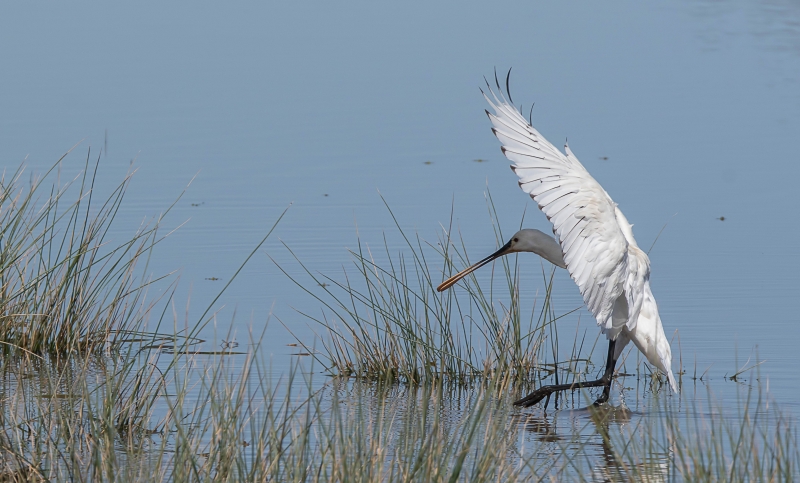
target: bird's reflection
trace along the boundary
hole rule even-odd
[[[642,413],[632,411],[623,405],[616,406],[605,404],[598,407],[592,406],[579,409],[567,409],[551,413],[541,412],[518,415],[519,424],[526,432],[534,435],[537,441],[545,443],[554,443],[564,448],[570,443],[575,441],[575,429],[574,424],[583,422],[580,444],[585,454],[593,458],[590,481],[603,482],[627,482],[631,481],[658,482],[669,480],[668,463],[668,453],[656,451],[655,448],[646,448],[647,454],[643,459],[642,454],[631,455],[630,448],[615,447],[615,443],[625,439],[625,427],[638,417],[645,417]],[[568,427],[559,431],[559,423],[562,419],[569,421]]]

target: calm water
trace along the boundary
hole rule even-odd
[[[297,309],[319,314],[319,305],[286,280],[267,255],[295,274],[301,272],[280,241],[290,246],[310,269],[338,277],[358,239],[380,247],[384,230],[393,249],[403,248],[380,197],[384,196],[405,229],[433,242],[455,206],[455,221],[474,259],[486,255],[496,247],[483,195],[489,186],[505,233],[513,233],[527,207],[526,225],[548,231],[547,221],[520,190],[489,129],[479,90],[484,77],[513,66],[512,91],[516,102],[534,106],[534,125],[557,146],[568,136],[572,149],[625,212],[642,247],[648,248],[667,224],[652,252],[652,282],[668,335],[678,331],[684,366],[717,380],[756,360],[775,400],[797,413],[796,348],[800,335],[796,303],[800,290],[795,194],[800,171],[800,3],[780,0],[756,2],[717,1],[646,5],[632,2],[598,6],[582,3],[437,6],[426,3],[329,5],[193,4],[3,4],[0,9],[0,158],[7,169],[25,162],[35,170],[48,166],[75,143],[82,142],[64,166],[67,174],[80,171],[88,149],[105,149],[101,181],[116,182],[132,163],[139,169],[117,228],[120,239],[166,207],[195,179],[165,224],[166,229],[187,222],[161,246],[152,269],[159,274],[180,268],[179,314],[190,297],[189,320],[196,318],[289,203],[287,217],[222,299],[218,324],[203,335],[246,342],[249,326],[262,327],[271,312],[307,341],[314,335]],[[274,318],[266,332],[276,372],[290,365],[293,338]],[[582,303],[566,273],[557,274],[556,310],[564,313]],[[538,260],[523,258],[532,270],[520,282],[529,294],[541,289]],[[591,316],[585,310],[564,321],[563,330],[572,334],[578,320],[594,339]]]

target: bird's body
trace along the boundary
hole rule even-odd
[[[545,139],[502,94],[498,97],[490,90],[491,98],[485,95],[494,112],[486,111],[493,125],[492,130],[501,143],[503,153],[512,163],[512,170],[518,175],[520,187],[533,198],[552,224],[556,239],[545,240],[535,233],[548,237],[537,230],[523,230],[517,233],[508,244],[491,256],[448,280],[440,286],[440,290],[447,288],[468,273],[498,257],[513,252],[528,251],[536,253],[568,271],[578,286],[586,305],[595,317],[602,332],[610,341],[606,373],[601,380],[565,386],[545,386],[516,404],[530,405],[557,390],[580,387],[605,386],[604,396],[598,402],[606,401],[614,366],[626,344],[631,340],[651,363],[666,375],[673,390],[677,391],[677,385],[671,370],[671,349],[662,326],[657,306],[650,287],[650,264],[648,256],[636,245],[631,225],[607,193],[588,172],[566,145],[564,154]],[[559,257],[552,254],[555,246],[560,248]]]

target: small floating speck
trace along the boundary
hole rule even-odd
[[[723,216],[719,216],[721,217],[715,218],[720,221],[725,221],[725,217]]]
[[[220,279],[216,277],[208,277],[206,278],[205,279],[205,280],[212,281],[219,281]]]
[[[482,163],[487,161],[487,160],[480,158],[472,160],[477,163]]]
[[[603,156],[598,158],[601,160],[607,161],[610,158],[607,156]]]
[[[434,163],[431,161],[425,161],[424,164],[426,165],[430,165]]]
[[[198,206],[204,205],[204,202],[199,202],[201,203],[191,203],[191,206],[196,207],[200,207]]]
[[[325,197],[328,197],[330,195],[326,193],[322,195]]]

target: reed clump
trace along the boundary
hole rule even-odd
[[[88,154],[82,175],[66,182],[60,180],[61,159],[43,174],[26,178],[24,165],[12,173],[5,172],[0,180],[0,344],[5,351],[15,348],[34,353],[64,354],[74,352],[91,352],[116,346],[136,337],[154,303],[146,301],[146,287],[157,280],[145,278],[146,265],[153,248],[160,239],[157,234],[161,216],[148,225],[144,225],[120,242],[113,240],[110,231],[127,191],[133,172],[129,173],[104,199],[98,200],[95,184],[99,162],[91,163]]]
[[[461,288],[440,293],[435,289],[442,280],[470,263],[465,245],[452,229],[445,230],[437,244],[426,243],[418,236],[408,236],[387,205],[387,209],[395,224],[403,250],[394,255],[385,236],[377,252],[358,239],[356,249],[350,251],[354,263],[342,279],[315,274],[287,247],[308,278],[303,280],[281,267],[288,277],[324,307],[322,317],[307,311],[300,312],[311,321],[320,325],[327,334],[321,339],[322,349],[316,353],[305,340],[306,347],[332,375],[380,380],[391,379],[414,384],[438,379],[465,382],[502,373],[521,383],[551,375],[559,368],[542,362],[544,352],[557,342],[556,321],[578,309],[557,315],[551,301],[554,273],[553,267],[542,265],[542,292],[529,309],[523,306],[518,288],[519,274],[515,256],[501,258],[498,280],[493,279],[488,289],[484,289],[473,275],[467,276]],[[578,353],[561,367],[579,376],[590,369],[589,357]],[[504,243],[492,201],[487,197],[490,219],[499,244]]]

